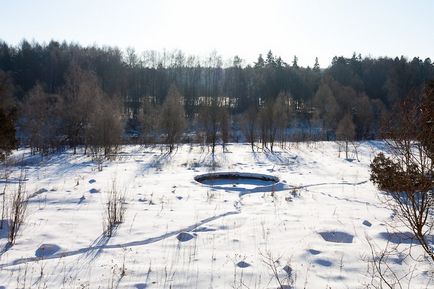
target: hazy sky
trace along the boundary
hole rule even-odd
[[[41,42],[53,39],[77,42],[83,45],[95,44],[117,46],[122,49],[133,47],[138,51],[153,49],[181,49],[190,54],[207,55],[214,49],[226,59],[237,54],[248,62],[255,61],[259,53],[265,54],[270,49],[286,61],[291,62],[294,55],[298,56],[300,65],[313,65],[315,56],[318,56],[321,66],[327,66],[334,55],[351,56],[354,51],[365,56],[408,56],[434,59],[434,0],[311,0],[305,1],[277,0],[165,0],[161,1],[141,0],[0,0],[0,39],[16,45],[24,38]]]

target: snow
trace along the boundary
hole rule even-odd
[[[365,142],[359,148],[359,162],[339,158],[337,144],[330,142],[293,144],[289,149],[276,148],[276,152],[252,152],[248,144],[231,144],[225,154],[219,150],[214,159],[207,150],[197,146],[183,145],[172,154],[161,152],[159,148],[146,148],[138,146],[124,146],[117,160],[105,163],[101,172],[88,156],[68,152],[47,157],[29,156],[27,150],[20,150],[14,155],[26,169],[26,188],[30,196],[27,217],[15,245],[6,248],[6,235],[0,231],[0,247],[5,248],[0,254],[0,288],[45,288],[179,288],[279,288],[264,260],[267,253],[277,260],[279,272],[294,277],[295,288],[359,288],[370,281],[365,258],[371,256],[366,238],[371,238],[379,248],[384,247],[388,239],[403,246],[411,246],[414,254],[422,252],[414,242],[408,242],[408,233],[389,232],[388,224],[394,221],[392,212],[381,201],[378,191],[369,180],[369,162],[382,147],[381,143]],[[114,180],[118,189],[126,194],[127,209],[124,223],[118,226],[111,239],[103,235],[104,203]],[[212,172],[216,171],[264,174],[278,177],[280,185],[271,190],[271,186],[249,182],[232,185],[228,181],[204,185],[194,180],[196,176]],[[412,281],[413,288],[426,288],[428,280],[429,265],[418,265]],[[394,269],[404,272],[412,260],[397,260]],[[12,180],[18,177],[20,169],[16,168]]]

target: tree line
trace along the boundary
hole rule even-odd
[[[171,151],[179,141],[198,142],[209,145],[213,152],[217,144],[225,144],[230,141],[245,141],[251,143],[252,149],[258,144],[272,150],[275,144],[283,144],[289,140],[324,139],[372,139],[378,137],[382,120],[389,116],[394,106],[408,95],[420,92],[427,81],[434,78],[434,66],[430,59],[395,57],[372,58],[354,54],[350,57],[334,57],[329,67],[321,68],[317,58],[313,67],[300,67],[296,56],[289,64],[270,51],[251,64],[246,64],[238,55],[225,62],[215,51],[207,57],[188,55],[178,50],[167,52],[147,51],[139,53],[132,49],[122,51],[117,48],[92,46],[84,47],[77,44],[53,41],[42,44],[23,40],[17,47],[0,41],[0,127],[2,154],[20,143],[31,147],[34,152],[47,153],[57,149],[83,147],[87,151],[97,154],[110,155],[119,144],[128,142],[143,143],[166,143]]]

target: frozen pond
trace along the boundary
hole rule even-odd
[[[200,175],[195,177],[195,180],[200,183],[206,185],[211,186],[214,188],[230,190],[236,189],[255,190],[253,189],[263,188],[271,190],[273,189],[273,186],[279,182],[279,178],[270,175],[251,173],[227,172],[219,172],[215,173],[212,173]]]

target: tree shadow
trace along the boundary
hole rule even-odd
[[[9,225],[10,221],[9,219],[3,219],[5,220],[0,220],[2,223],[2,228],[0,230],[0,239],[3,239],[8,238],[9,229]]]
[[[296,155],[292,156],[288,155],[288,153],[284,151],[273,151],[273,152],[266,148],[263,152],[268,161],[277,165],[281,165],[290,167],[299,164],[298,156]]]
[[[94,162],[90,160],[88,156],[79,153],[75,154],[71,152],[65,151],[60,152],[51,154],[46,156],[34,155],[24,155],[23,159],[17,161],[16,166],[26,169],[42,167],[49,169],[52,168],[53,170],[52,175],[62,175],[87,167],[93,166]]]
[[[410,232],[382,232],[378,234],[382,239],[386,240],[394,244],[420,244],[420,243],[416,238],[414,234]]]
[[[87,247],[69,251],[62,251],[46,257],[44,260],[56,259],[78,255],[82,255],[75,263],[82,268],[84,267],[83,261],[89,263],[97,257],[103,250],[118,249],[146,245],[158,242],[165,239],[175,236],[183,232],[189,232],[204,224],[217,220],[217,219],[232,215],[239,214],[239,211],[231,211],[204,219],[196,223],[184,228],[166,233],[159,236],[149,238],[142,240],[134,241],[123,243],[106,245],[110,239],[103,234],[97,238],[94,242]],[[41,259],[37,257],[29,257],[15,260],[9,263],[0,265],[0,269],[12,266],[38,261]]]
[[[176,151],[175,151],[171,153],[168,151],[157,155],[155,153],[149,163],[144,164],[144,166],[143,171],[147,171],[153,169],[160,170],[169,163],[172,159],[175,154],[176,156]]]

